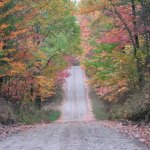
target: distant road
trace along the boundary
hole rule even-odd
[[[85,73],[83,69],[79,66],[73,66],[68,70],[71,75],[70,76],[66,81],[64,84],[63,88],[64,90],[64,102],[62,110],[63,111],[62,113],[63,117],[63,121],[80,121],[85,119],[88,114],[88,91],[87,87],[85,83]]]

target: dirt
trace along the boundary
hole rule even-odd
[[[106,127],[103,122],[97,122],[93,117],[91,111],[91,107],[90,101],[88,97],[88,88],[85,82],[86,80],[84,71],[80,67],[76,66],[77,67],[73,67],[69,70],[72,75],[67,80],[64,86],[64,90],[65,94],[64,98],[64,102],[62,106],[62,117],[58,122],[51,124],[35,126],[36,127],[11,135],[11,136],[0,141],[0,150],[148,150],[148,147],[139,141],[140,140],[131,139],[121,133],[118,132],[114,129]]]
[[[114,130],[105,127],[99,122],[70,122],[66,123],[62,123],[50,124],[52,125],[38,127],[34,129],[29,129],[28,131],[16,134],[0,142],[0,149],[3,150],[148,150],[148,148],[142,144],[134,140],[129,139],[125,136],[118,133]]]

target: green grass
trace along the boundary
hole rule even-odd
[[[60,118],[61,113],[59,112],[61,111],[55,111],[51,112],[48,116],[49,120],[52,122],[56,121],[59,117]]]
[[[100,100],[93,89],[90,89],[89,95],[91,99],[92,103],[92,110],[94,115],[97,120],[103,120],[108,119],[108,115],[107,111],[106,104],[103,104],[105,103],[101,101],[103,100]]]
[[[59,119],[61,115],[61,113],[58,109],[60,108],[58,106],[62,103],[63,95],[63,91],[61,87],[58,87],[56,91],[56,95],[52,96],[54,97],[49,97],[45,99],[46,100],[42,102],[42,106],[41,110],[40,110],[34,106],[34,105],[31,101],[31,103],[24,104],[17,109],[16,110],[18,111],[15,111],[15,116],[17,116],[18,123],[19,122],[25,124],[32,124],[44,122],[49,123],[49,122],[53,122]]]
[[[125,119],[138,122],[142,121],[145,122],[150,122],[150,112],[149,105],[150,107],[150,102],[149,100],[150,96],[148,92],[150,88],[150,83],[148,83],[141,89],[137,89],[136,91],[132,92],[127,95],[125,95],[125,100],[123,100],[113,103],[107,103],[102,100],[99,98],[97,96],[93,89],[90,89],[90,97],[92,101],[92,107],[93,113],[95,117],[97,120],[110,119],[114,120],[119,119]]]
[[[61,114],[60,111],[54,110],[39,110],[36,108],[32,106],[28,106],[28,108],[26,109],[18,109],[20,110],[16,111],[16,115],[18,122],[25,124],[32,124],[45,122],[46,123],[53,122],[57,120],[57,118],[58,120]]]

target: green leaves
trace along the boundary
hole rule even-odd
[[[42,47],[43,51],[45,51],[49,56],[49,54],[52,55],[60,53],[63,55],[69,55],[69,54],[73,55],[78,53],[81,51],[80,44],[80,32],[79,27],[76,23],[76,21],[75,17],[70,15],[69,17],[67,14],[67,16],[61,19],[55,24],[48,25],[48,31],[45,31],[44,35],[45,34],[47,33],[45,32],[49,32],[48,36],[47,36],[43,46]]]
[[[0,44],[0,78],[7,75],[11,78],[14,78],[14,82],[9,87],[9,84],[4,84],[7,88],[1,90],[9,96],[15,98],[17,97],[20,100],[24,100],[24,98],[30,99],[34,100],[34,96],[40,95],[43,99],[46,96],[50,96],[54,94],[55,87],[58,82],[58,77],[66,68],[69,64],[68,55],[74,56],[78,55],[81,51],[80,42],[80,33],[79,26],[76,21],[76,17],[72,16],[73,7],[73,3],[68,0],[67,1],[61,0],[46,0],[40,1],[30,0],[9,0],[5,3],[1,3],[7,5],[1,5],[0,24]],[[8,93],[3,90],[11,88],[12,92]],[[31,93],[31,87],[33,88]],[[17,76],[19,78],[18,82]]]

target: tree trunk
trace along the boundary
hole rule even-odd
[[[147,1],[147,2],[143,0],[140,0],[141,5],[142,9],[141,15],[141,19],[143,23],[144,27],[144,35],[145,45],[147,57],[146,58],[146,70],[148,74],[148,78],[150,78],[150,31],[146,28],[150,26],[150,12],[149,5],[150,7],[150,2]]]
[[[40,96],[36,96],[35,100],[35,104],[36,108],[38,108],[40,111],[41,107],[41,97]]]
[[[3,77],[0,77],[0,95],[2,95],[2,89],[3,81]]]
[[[129,27],[127,22],[126,21],[122,16],[119,11],[118,11],[116,7],[113,3],[112,0],[108,0],[110,1],[112,6],[113,6],[114,11],[118,17],[125,27],[129,35],[131,42],[133,46],[134,52],[133,51],[134,56],[137,61],[137,69],[138,73],[139,87],[141,87],[142,86],[144,81],[144,77],[143,66],[138,59],[136,53],[137,55],[137,51],[140,47],[138,34],[136,32],[135,36],[132,31]],[[132,7],[133,15],[135,15],[135,20],[134,18],[133,24],[135,27],[135,29],[137,29],[136,16],[136,10],[134,2],[134,0],[131,0],[133,6]]]
[[[136,33],[134,34],[135,44],[137,48],[140,48],[139,38],[138,34],[137,25],[136,17],[137,19],[136,10],[135,1],[133,0],[131,0],[132,6],[132,13],[134,17],[133,20],[134,32]]]
[[[131,0],[132,13],[133,17],[133,21],[134,33],[136,33],[132,36],[134,36],[134,40],[137,51],[138,49],[139,51],[140,45],[138,33],[137,20],[136,22],[137,16],[136,9],[135,0]],[[142,87],[144,82],[144,67],[140,61],[141,60],[137,60],[137,67],[139,82],[139,86]]]

